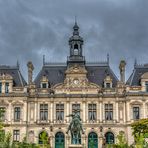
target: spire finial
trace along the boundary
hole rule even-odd
[[[73,29],[73,35],[79,35],[79,26],[77,24],[77,17],[75,15],[75,23]]]
[[[107,62],[109,66],[109,52],[107,55]]]
[[[45,55],[43,55],[43,65],[45,65]]]
[[[75,14],[75,26],[77,23],[77,16]]]
[[[135,57],[134,67],[138,66],[137,65],[137,59]]]
[[[17,66],[19,69],[20,65],[18,59],[17,62]]]

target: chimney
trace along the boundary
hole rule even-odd
[[[124,83],[125,83],[125,69],[126,63],[123,59],[122,61],[121,59],[119,67],[120,73],[120,81]]]
[[[30,60],[27,64],[28,70],[28,84],[31,84],[32,82],[32,78],[34,67],[31,61]]]

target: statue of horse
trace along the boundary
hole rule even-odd
[[[80,144],[81,142],[81,131],[83,135],[84,133],[82,126],[81,120],[80,116],[76,113],[75,114],[71,114],[66,117],[72,117],[72,120],[70,124],[66,133],[68,134],[69,130],[70,131],[72,139],[72,144]]]

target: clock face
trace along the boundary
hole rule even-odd
[[[73,83],[76,85],[80,84],[79,83],[79,80],[78,79],[74,79]]]

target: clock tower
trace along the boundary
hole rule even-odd
[[[77,22],[75,22],[75,24],[73,28],[73,34],[69,39],[70,52],[70,56],[68,57],[67,64],[70,65],[76,64],[76,63],[84,65],[85,63],[85,57],[83,55],[82,51],[83,39],[79,34],[79,25],[78,27]]]

